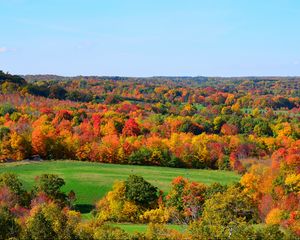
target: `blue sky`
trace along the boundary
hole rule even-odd
[[[271,75],[291,76],[300,75],[300,0],[154,0],[0,0],[0,69],[17,74],[43,74],[47,73],[63,75],[105,75],[138,76],[170,75],[193,76],[238,76]]]

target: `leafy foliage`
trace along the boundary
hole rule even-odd
[[[56,175],[52,174],[44,174],[36,178],[36,191],[39,192],[45,193],[50,199],[60,202],[66,202],[67,198],[67,195],[61,191],[61,186],[62,188],[65,184],[65,181],[61,178]]]
[[[39,229],[49,229],[55,236],[80,235],[93,239],[95,231],[102,237],[123,236],[123,232],[116,229],[107,229],[102,224],[106,220],[137,222],[195,222],[191,236],[198,239],[212,237],[221,239],[225,236],[234,239],[245,239],[248,235],[258,239],[268,236],[272,239],[283,236],[277,225],[294,234],[300,234],[299,220],[300,122],[300,83],[299,78],[253,77],[244,78],[166,77],[140,78],[106,77],[85,77],[65,78],[51,75],[25,76],[27,83],[24,78],[0,72],[0,161],[20,161],[26,159],[70,159],[99,162],[197,168],[223,169],[235,171],[243,175],[240,186],[230,187],[215,185],[207,186],[178,177],[172,182],[172,190],[165,196],[149,183],[140,177],[132,176],[125,182],[116,183],[113,190],[97,204],[99,230],[94,226],[83,226],[76,223],[74,228],[62,223],[72,219],[61,210],[68,207],[75,198],[73,193],[68,195],[61,190],[65,183],[60,177],[48,174],[38,177],[35,191],[26,192],[17,178],[8,174],[0,177],[0,204],[16,217],[19,222],[23,222],[33,235],[27,238],[46,238]],[[260,221],[269,225],[261,233],[248,225]],[[157,228],[152,226],[150,237],[162,238]],[[163,231],[168,237],[176,239],[177,233]],[[10,222],[11,215],[4,213],[5,224]],[[60,219],[54,218],[47,209],[52,209]],[[41,205],[47,205],[46,211]]]

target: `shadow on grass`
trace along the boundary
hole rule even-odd
[[[94,205],[88,204],[76,204],[75,206],[75,210],[76,210],[83,214],[90,213],[95,207]]]

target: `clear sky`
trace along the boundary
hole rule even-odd
[[[156,75],[209,76],[300,75],[300,0],[132,0],[0,0],[0,69],[16,74],[28,74],[93,75],[150,76]]]

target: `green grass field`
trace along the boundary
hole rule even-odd
[[[145,232],[147,231],[148,225],[146,224],[135,224],[117,223],[113,223],[112,226],[118,227],[129,233],[140,232],[140,233]],[[186,231],[187,227],[186,225],[179,225],[171,224],[167,224],[166,226],[167,228],[177,230],[177,231],[182,232]]]
[[[67,191],[74,190],[77,197],[76,203],[83,214],[90,212],[93,204],[107,193],[112,187],[113,183],[117,180],[125,180],[130,174],[134,174],[142,176],[148,181],[162,190],[166,192],[170,189],[172,179],[178,176],[183,176],[192,181],[202,182],[206,184],[210,184],[214,182],[219,182],[223,184],[228,184],[239,181],[240,176],[233,172],[212,170],[188,169],[172,168],[149,166],[138,166],[128,165],[106,164],[65,160],[63,161],[24,162],[0,164],[0,173],[7,172],[17,173],[24,184],[25,188],[30,189],[34,183],[34,177],[46,173],[50,173],[57,174],[65,180],[66,184],[62,190]],[[86,214],[85,219],[91,216]]]

